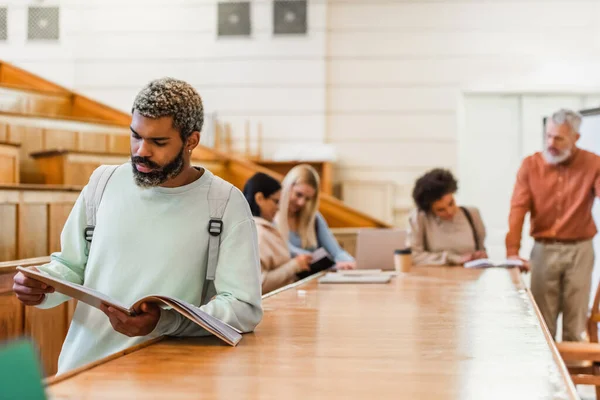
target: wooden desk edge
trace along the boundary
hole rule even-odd
[[[128,348],[93,362],[60,375],[48,378],[45,379],[45,385],[48,386],[61,382],[74,376],[115,359],[116,359],[144,348],[163,340],[164,336],[158,337]]]
[[[515,267],[511,270],[514,271],[518,274],[518,278],[523,286],[532,305],[541,327],[543,333],[550,348],[553,358],[564,381],[568,392],[569,398],[579,400],[581,399],[572,380],[569,372],[556,346],[555,342],[550,333],[539,309],[534,299],[530,290],[525,285],[522,280],[521,274]]]
[[[46,386],[50,386],[71,378],[83,372],[93,369],[93,368],[113,360],[132,353],[159,342],[166,338],[162,336],[131,347],[119,352],[113,354],[106,357],[85,365],[81,367],[57,376],[46,378],[44,382]],[[306,278],[265,294],[261,297],[264,299],[296,287],[306,283],[325,274],[321,271],[320,273],[314,274]]]
[[[285,291],[295,288],[324,275],[327,271],[324,271],[311,275],[303,279],[277,289],[267,293],[262,296],[262,300],[268,298]]]

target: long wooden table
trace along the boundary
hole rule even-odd
[[[214,338],[180,339],[170,338],[78,371],[72,376],[59,377],[49,382],[48,390],[53,399],[131,399],[135,398],[204,399],[302,398],[359,399],[578,399],[576,391],[532,300],[517,271],[500,269],[468,270],[460,268],[422,267],[385,285],[320,285],[313,279],[264,299],[265,316],[256,332],[245,336],[237,348],[227,347]]]

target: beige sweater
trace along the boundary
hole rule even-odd
[[[300,272],[300,268],[296,260],[291,258],[287,243],[284,240],[280,233],[273,224],[262,218],[258,217],[254,217],[256,225],[258,236],[259,253],[262,273],[262,293],[264,294],[291,283],[297,280],[296,274]]]
[[[414,265],[457,265],[462,256],[475,251],[475,242],[472,229],[463,211],[459,209],[452,221],[442,220],[429,213],[415,210],[409,217],[410,228],[409,237],[409,244],[412,249]],[[472,218],[480,245],[484,249],[484,242],[486,234],[484,225],[478,209],[473,207],[466,207]]]

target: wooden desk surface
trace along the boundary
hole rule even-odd
[[[499,269],[467,270],[460,268],[426,267],[417,269],[407,277],[395,278],[387,285],[319,285],[315,280],[264,299],[265,317],[256,332],[245,336],[237,348],[227,347],[214,338],[164,340],[51,385],[48,389],[52,399],[202,398],[207,399],[267,398],[392,399],[573,399],[578,398],[553,344],[549,343],[535,308],[516,271]]]

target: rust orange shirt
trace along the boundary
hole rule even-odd
[[[593,153],[576,148],[571,158],[562,164],[554,165],[547,163],[541,151],[525,158],[519,170],[511,201],[509,220],[509,231],[506,237],[507,256],[519,255],[522,227],[526,213],[531,212],[531,235],[536,239],[552,239],[570,241],[592,239],[597,231],[591,212],[595,196],[600,195],[600,157]]]

